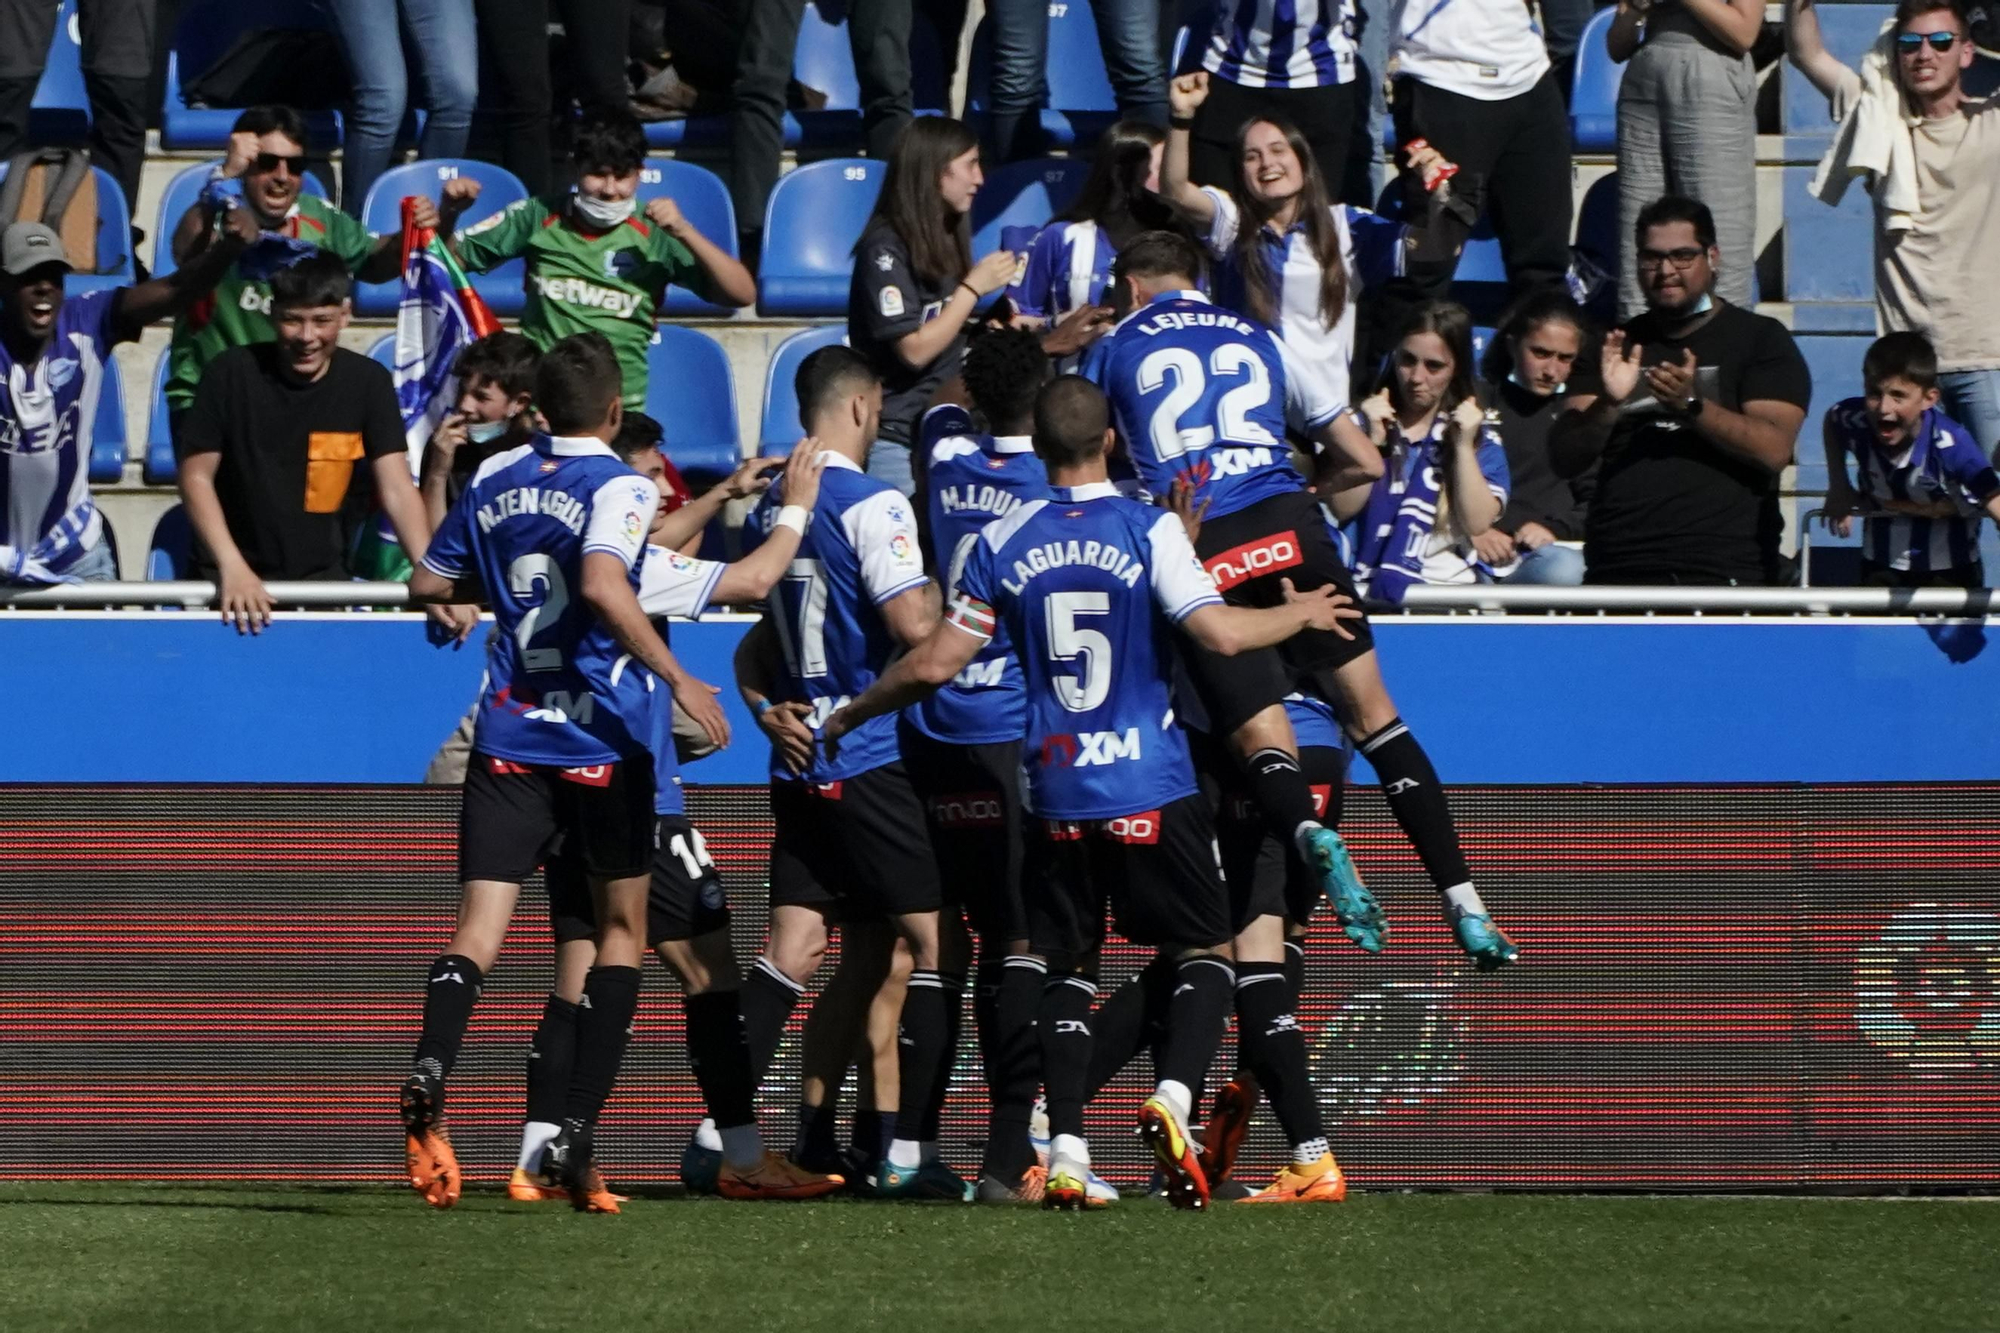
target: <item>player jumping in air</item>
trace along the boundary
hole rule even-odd
[[[951,609],[943,624],[822,729],[828,747],[955,679],[1003,627],[1023,672],[1027,706],[1026,757],[1033,866],[1026,883],[1031,948],[1049,967],[1038,1018],[1053,1142],[1044,1205],[1061,1208],[1087,1207],[1089,1158],[1082,1131],[1097,962],[1109,903],[1123,934],[1176,960],[1157,1089],[1140,1110],[1139,1127],[1169,1177],[1169,1198],[1180,1208],[1205,1207],[1209,1192],[1188,1126],[1194,1091],[1219,1046],[1233,994],[1230,911],[1207,802],[1200,796],[1185,735],[1174,720],[1170,695],[1175,627],[1222,658],[1267,647],[1308,629],[1334,634],[1358,612],[1331,585],[1303,595],[1284,585],[1277,606],[1226,607],[1175,515],[1120,497],[1108,479],[1109,413],[1103,394],[1078,376],[1063,376],[1043,389],[1036,404],[1034,446],[1049,470],[1050,498],[1023,504],[982,532],[960,570]]]

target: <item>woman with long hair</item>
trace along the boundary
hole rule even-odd
[[[1194,185],[1190,177],[1190,133],[1187,124],[1209,95],[1210,75],[1198,72],[1177,78],[1170,86],[1173,114],[1162,165],[1163,193],[1194,222],[1216,264],[1215,301],[1271,327],[1301,359],[1323,376],[1323,386],[1341,402],[1350,401],[1350,375],[1355,352],[1357,302],[1363,290],[1383,284],[1403,266],[1431,263],[1439,246],[1455,259],[1451,217],[1434,207],[1421,223],[1403,224],[1351,205],[1335,205],[1303,132],[1273,112],[1244,121],[1236,136],[1237,181],[1229,190]],[[1412,166],[1439,184],[1450,175],[1434,152],[1418,149],[1411,154]]]
[[[1584,312],[1562,291],[1547,289],[1529,295],[1506,314],[1485,356],[1483,367],[1492,420],[1500,435],[1510,474],[1510,498],[1494,526],[1473,539],[1473,546],[1500,583],[1575,586],[1585,574],[1581,545],[1591,474],[1571,480],[1556,475],[1547,444],[1552,423],[1567,406],[1567,381],[1590,335]]]
[[[1475,388],[1471,314],[1457,303],[1435,302],[1419,306],[1406,321],[1375,392],[1359,409],[1371,438],[1387,455],[1386,474],[1364,491],[1351,491],[1336,499],[1336,515],[1360,514],[1355,553],[1356,582],[1371,598],[1397,605],[1412,583],[1471,583],[1481,578],[1473,540],[1488,531],[1508,500],[1509,472],[1502,442],[1489,425]]]
[[[999,250],[974,264],[971,257],[969,210],[983,182],[977,138],[962,121],[926,116],[908,123],[890,156],[877,204],[855,247],[848,316],[849,343],[866,358],[883,383],[883,404],[876,442],[869,455],[868,472],[910,496],[916,489],[910,454],[916,424],[938,388],[957,373],[964,346],[964,329],[982,299],[1006,285],[1017,263],[1012,253]]]
[[[1039,231],[1028,249],[1026,264],[1007,292],[1019,326],[1036,327],[1053,324],[1080,306],[1100,304],[1118,250],[1142,231],[1178,228],[1178,218],[1158,192],[1165,135],[1156,125],[1125,119],[1108,128],[1098,142],[1089,175],[1075,201]]]

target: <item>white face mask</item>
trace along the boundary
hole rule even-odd
[[[608,230],[621,224],[632,216],[636,207],[636,198],[628,198],[613,202],[605,201],[577,192],[572,197],[574,207],[579,217],[588,224],[599,230]]]
[[[466,427],[466,435],[469,442],[482,445],[489,444],[501,438],[508,430],[512,423],[512,417],[500,421],[469,423]]]

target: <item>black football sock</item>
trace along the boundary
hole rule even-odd
[[[1324,1152],[1325,1137],[1317,1099],[1310,1080],[1305,1043],[1296,1021],[1294,997],[1279,963],[1238,963],[1234,1001],[1243,1063],[1254,1073],[1295,1153],[1316,1145]],[[1305,1160],[1317,1160],[1318,1151]]]
[[[640,968],[596,966],[587,973],[576,1027],[576,1056],[564,1118],[566,1126],[594,1126],[613,1089],[629,1039],[641,989],[642,975]]]
[[[1283,975],[1295,1003],[1303,991],[1305,969],[1304,940],[1300,939],[1288,939],[1285,945],[1285,961],[1283,965]]]
[[[1167,1022],[1167,1033],[1158,1071],[1160,1081],[1177,1083],[1188,1089],[1191,1100],[1221,1044],[1234,998],[1234,973],[1228,962],[1220,957],[1205,955],[1183,960],[1175,970],[1177,984],[1171,998]]]
[[[1310,789],[1297,757],[1273,747],[1259,750],[1245,759],[1246,778],[1253,798],[1264,815],[1268,826],[1287,848],[1295,846],[1300,825],[1322,822],[1315,810]]]
[[[1173,961],[1157,955],[1148,965],[1122,985],[1099,1009],[1093,1022],[1093,1048],[1088,1080],[1089,1095],[1094,1096],[1130,1064],[1141,1050],[1154,1050],[1157,1064],[1157,1045],[1164,1030],[1167,1005],[1174,983]]]
[[[469,1019],[480,994],[483,977],[481,969],[467,957],[449,953],[434,960],[428,972],[420,1039],[413,1057],[413,1069],[443,1077],[449,1074],[458,1056]]]
[[[741,991],[739,1002],[749,1054],[753,1089],[761,1084],[777,1052],[786,1026],[794,1009],[803,995],[803,989],[761,955],[753,965]]]
[[[1358,751],[1374,767],[1393,814],[1439,892],[1467,883],[1473,878],[1460,849],[1455,828],[1438,776],[1424,749],[1399,718],[1359,743]]]
[[[543,1013],[534,1033],[527,1063],[526,1122],[559,1125],[563,1119],[574,1062],[579,1005],[551,994],[546,998]]]
[[[736,990],[721,990],[685,997],[686,1035],[691,1068],[709,1113],[719,1130],[755,1124],[754,1083],[750,1071],[750,1055]]]
[[[1087,1082],[1093,1065],[1092,1005],[1096,995],[1096,985],[1075,974],[1050,974],[1043,990],[1036,1019],[1043,1069],[1044,1094],[1047,1099],[1051,1136],[1065,1135],[1084,1136],[1083,1111],[1092,1091]]]
[[[1019,955],[1006,957],[993,1010],[994,1034],[984,1042],[988,1053],[987,1078],[991,1107],[982,1172],[1009,1183],[1016,1180],[1034,1163],[1034,1150],[1029,1138],[1034,1099],[1041,1082],[1041,1052],[1035,1017],[1046,981],[1046,968],[1041,959]]]
[[[933,1145],[940,1139],[942,1115],[956,1063],[963,1020],[965,977],[962,973],[939,972],[939,979],[943,996],[944,1033],[939,1068],[924,1110],[919,1142]]]
[[[999,1033],[996,1012],[1005,971],[1005,956],[1000,949],[982,945],[972,981],[972,997],[975,1034],[980,1054],[981,1067],[991,1095],[993,1084],[993,1071],[999,1066],[1000,1058],[993,1047]]]
[[[816,1106],[802,1101],[797,1113],[797,1134],[792,1155],[793,1161],[812,1164],[816,1168],[830,1162],[839,1155],[838,1130],[838,1098],[828,1104]]]
[[[899,1047],[900,1092],[894,1139],[913,1144],[922,1142],[926,1114],[937,1080],[944,1076],[946,1017],[946,993],[942,977],[934,970],[918,969],[911,972],[900,1018]]]
[[[852,1119],[849,1146],[852,1155],[870,1167],[877,1166],[885,1158],[889,1141],[894,1129],[894,1116],[869,1106],[857,1106]]]

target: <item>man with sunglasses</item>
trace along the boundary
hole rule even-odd
[[[1896,11],[1891,61],[1901,97],[1913,161],[1914,199],[1877,181],[1871,191],[1875,222],[1874,271],[1879,331],[1909,331],[1923,335],[1936,347],[1942,405],[1948,416],[1966,426],[1982,451],[1991,452],[2000,440],[2000,318],[1990,294],[2000,285],[2000,248],[1992,245],[1993,227],[2000,214],[2000,100],[1968,97],[1962,81],[1975,56],[1964,0],[1902,0]],[[1867,95],[1862,76],[1829,54],[1822,41],[1813,0],[1788,0],[1787,46],[1791,61],[1828,98],[1834,119],[1843,121]]]
[[[203,255],[225,226],[228,214],[245,211],[263,235],[227,271],[211,295],[190,308],[175,322],[165,394],[176,432],[208,364],[231,347],[273,341],[276,335],[271,319],[270,271],[316,249],[336,254],[359,281],[386,281],[398,275],[401,256],[400,233],[376,236],[321,197],[303,191],[306,157],[305,123],[291,107],[271,105],[250,108],[237,117],[226,156],[199,201],[184,214],[170,238],[175,262],[183,267]]]
[[[1580,359],[1571,380],[1568,407],[1550,431],[1551,460],[1559,476],[1575,477],[1602,460],[1585,532],[1586,583],[1635,585],[1765,585],[1781,581],[1778,481],[1792,454],[1812,389],[1808,369],[1789,332],[1775,320],[1724,302],[1713,293],[1720,257],[1711,210],[1695,200],[1670,194],[1641,210],[1634,237],[1646,311],[1606,337],[1598,365]]]

